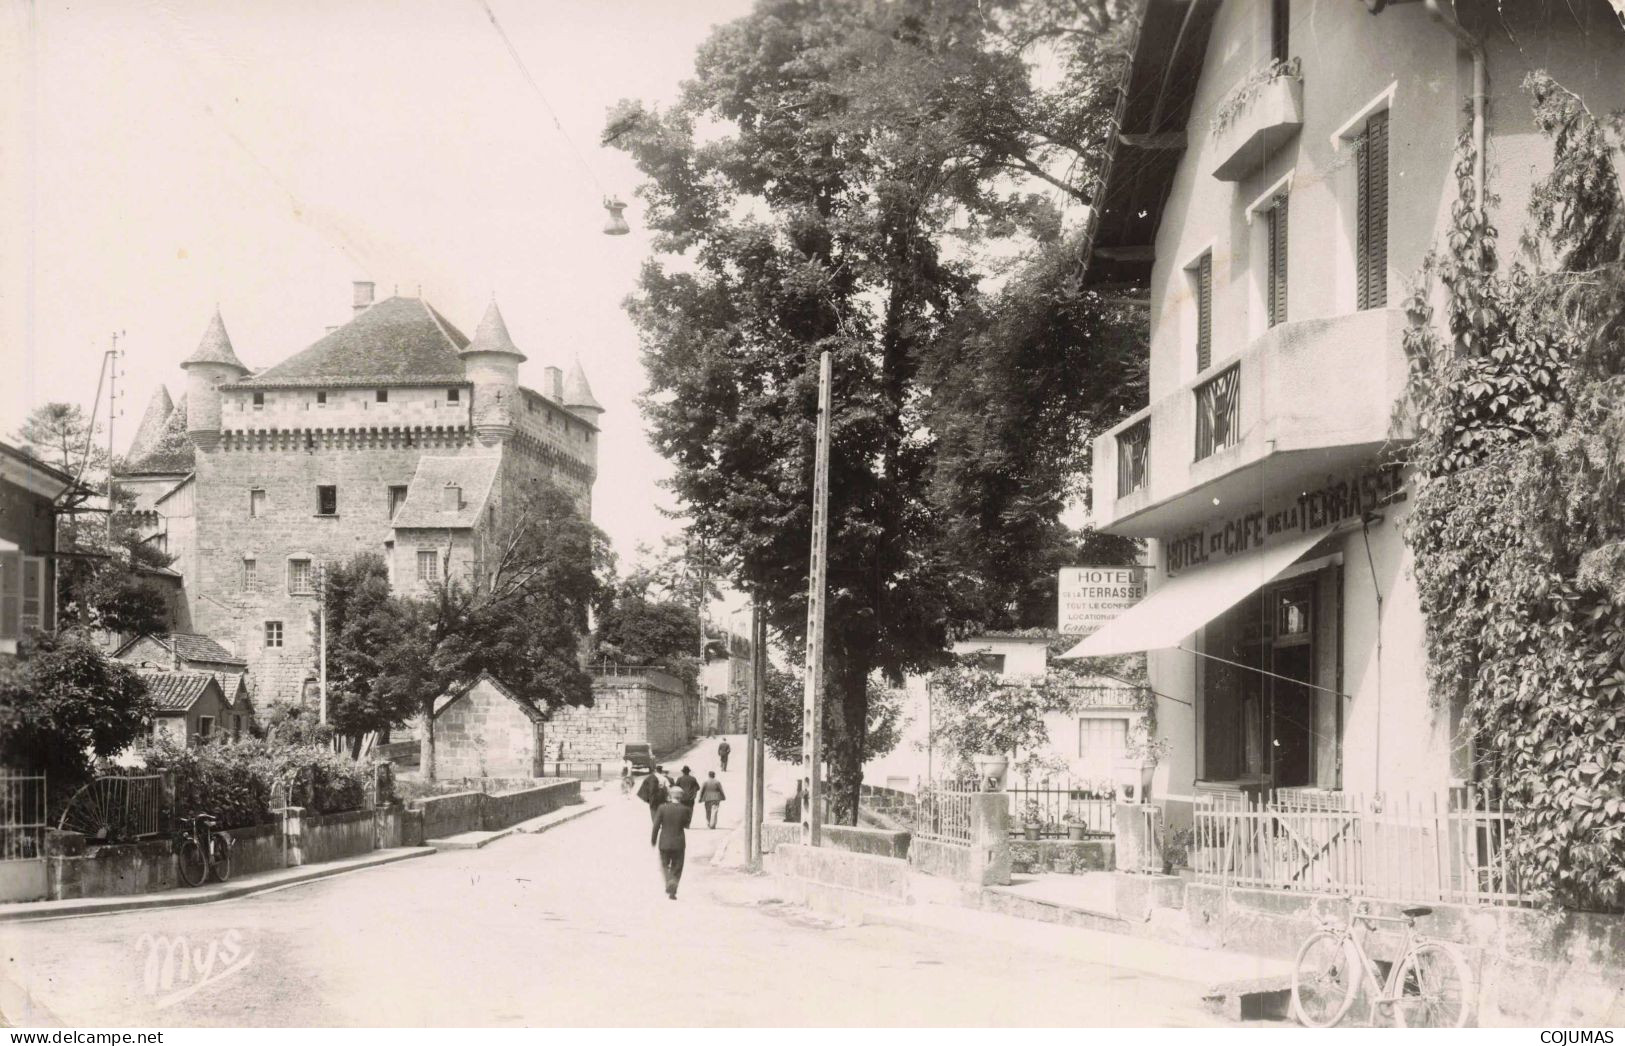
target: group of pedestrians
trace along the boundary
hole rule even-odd
[[[689,766],[684,766],[674,780],[661,765],[656,765],[637,790],[637,797],[649,806],[652,826],[651,846],[657,848],[668,897],[675,900],[683,868],[686,846],[686,830],[690,827],[696,803],[704,804],[708,828],[716,829],[719,805],[727,798],[715,771],[710,771],[704,783],[694,777]],[[730,747],[724,738],[717,750],[719,762],[725,771]],[[623,770],[623,782],[630,783],[630,767]]]

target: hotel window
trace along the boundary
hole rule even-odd
[[[1265,294],[1267,327],[1287,322],[1288,252],[1288,195],[1283,193],[1276,197],[1266,213],[1268,245],[1267,256],[1268,261]]]
[[[1088,717],[1079,719],[1078,758],[1109,765],[1126,753],[1128,737],[1128,720],[1121,717]]]
[[[433,550],[420,550],[417,554],[417,572],[419,581],[426,583],[436,583],[439,579],[439,560],[438,553]]]
[[[336,486],[328,485],[317,486],[318,500],[317,514],[326,516],[337,515],[337,505]]]
[[[45,561],[42,557],[23,556],[21,560],[22,568],[22,587],[20,621],[23,630],[36,629],[44,630],[48,627],[44,617]]]
[[[262,489],[250,489],[249,494],[249,517],[258,518],[264,514],[266,503],[266,491]]]
[[[395,517],[406,500],[408,488],[403,485],[391,485],[388,489],[388,513],[390,520]]]
[[[1195,347],[1196,369],[1199,374],[1208,369],[1212,361],[1211,337],[1212,333],[1212,252],[1204,252],[1198,261],[1186,270],[1192,286],[1192,296],[1195,308]]]
[[[313,575],[311,559],[289,559],[289,593],[294,594],[313,594]]]
[[[255,590],[257,581],[257,561],[253,558],[244,558],[242,568],[242,589],[246,592],[251,592]]]
[[[253,406],[255,410],[263,410],[265,402],[265,398],[264,393],[256,392],[252,396]]]
[[[1289,60],[1290,0],[1271,0],[1271,57],[1277,62],[1284,63]]]
[[[375,394],[376,402],[379,403],[385,403],[389,402],[389,394],[387,389],[378,389]]]
[[[1386,303],[1388,214],[1388,145],[1389,111],[1383,108],[1371,114],[1366,121],[1356,157],[1356,254],[1355,277],[1356,307],[1360,310],[1385,307]]]
[[[279,621],[265,621],[264,626],[264,644],[266,648],[281,648],[283,644],[283,623]]]
[[[451,403],[458,403],[460,400],[460,390],[456,388],[452,388],[447,390],[446,402]]]

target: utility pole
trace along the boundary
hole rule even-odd
[[[753,870],[758,867],[760,856],[758,847],[759,835],[756,828],[759,814],[756,797],[756,784],[761,772],[757,759],[757,740],[759,732],[758,682],[754,674],[756,637],[760,626],[761,610],[757,596],[753,593],[751,612],[752,678],[747,699],[746,735],[745,812],[746,836],[746,865]]]
[[[753,632],[751,700],[756,727],[754,741],[754,758],[756,769],[753,785],[753,816],[748,829],[758,866],[762,857],[762,828],[765,815],[765,707],[768,626],[765,611],[758,602],[755,606],[755,628]]]
[[[328,579],[325,561],[318,561],[314,568],[318,571],[317,581],[319,597],[319,723],[326,724],[328,716],[327,661],[327,602],[328,596],[327,583]]]
[[[820,777],[822,711],[824,695],[824,630],[826,611],[826,566],[828,507],[828,459],[830,432],[832,358],[827,348],[820,355],[820,370],[810,563],[802,756],[803,796],[801,813],[803,845],[821,846],[822,812],[822,789]]]
[[[108,473],[107,482],[107,538],[110,551],[115,539],[114,519],[115,509],[114,430],[114,420],[118,412],[117,371],[120,354],[118,343],[124,332],[119,330],[111,335],[112,346],[107,352],[109,367],[109,410],[107,430]]]

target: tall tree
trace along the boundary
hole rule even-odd
[[[979,279],[997,269],[992,254],[1054,240],[1062,223],[1055,201],[1027,190],[1031,182],[1061,192],[1061,203],[1085,203],[1112,112],[1104,80],[1119,59],[1067,4],[950,0],[761,0],[750,15],[719,29],[704,46],[677,106],[665,114],[624,102],[611,117],[604,139],[630,152],[649,180],[641,190],[658,257],[646,264],[628,308],[643,332],[650,393],[643,405],[656,447],[678,466],[674,485],[701,536],[728,553],[739,580],[765,604],[775,630],[795,642],[804,637],[817,358],[826,349],[834,355],[826,679],[836,722],[829,751],[838,807],[854,818],[866,747],[870,678],[876,670],[892,680],[939,662],[954,622],[985,613],[974,564],[961,558],[966,542],[944,542],[944,514],[959,511],[936,476],[930,378],[947,366],[941,345],[980,296]],[[1035,39],[1064,44],[1058,85],[1037,87],[1028,48]]]
[[[353,755],[358,755],[366,734],[384,732],[404,722],[418,709],[411,695],[379,684],[387,665],[410,630],[411,612],[390,591],[387,564],[376,553],[363,553],[324,572],[319,592],[326,613],[329,719],[335,729],[347,738]]]

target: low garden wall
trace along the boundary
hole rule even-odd
[[[1087,872],[1111,870],[1114,866],[1114,841],[1108,838],[1078,841],[1062,840],[1044,840],[1036,842],[1014,839],[1010,842],[1010,858],[1012,871],[1025,874],[1042,874],[1047,873],[1080,874]]]
[[[49,898],[54,900],[88,897],[126,896],[171,889],[180,883],[170,839],[154,839],[136,843],[102,846],[84,846],[83,837],[74,833],[53,833],[60,851],[46,858]]]
[[[907,859],[910,843],[910,832],[840,825],[823,825],[822,830],[825,845],[851,852],[901,859]]]
[[[286,850],[280,822],[234,829],[224,833],[232,837],[231,862],[231,873],[233,877],[280,869],[286,866]]]
[[[413,800],[412,807],[422,813],[424,839],[439,839],[470,831],[495,831],[582,801],[579,780],[562,779],[492,796],[478,790]]]
[[[801,827],[798,822],[764,821],[762,827],[762,849],[764,854],[771,852],[780,846],[799,844],[801,839]]]
[[[359,856],[376,849],[374,810],[360,810],[350,812],[321,815],[305,815],[302,819],[304,864],[313,864]]]
[[[411,807],[422,811],[424,838],[433,839],[443,838],[464,832],[480,830],[482,826],[481,811],[485,796],[483,792],[472,791],[412,800]]]
[[[785,894],[784,900],[855,922],[861,922],[866,909],[909,903],[909,864],[900,859],[853,852],[828,846],[812,847],[796,844],[782,844],[764,858],[764,869],[778,879]]]

